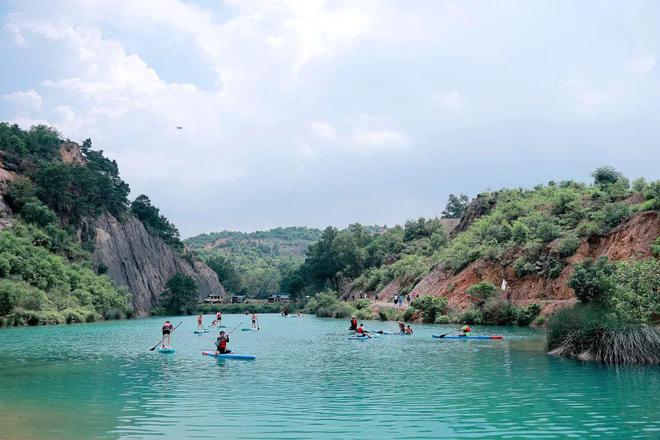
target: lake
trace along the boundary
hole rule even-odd
[[[173,323],[184,322],[172,336],[176,353],[171,356],[148,351],[159,339],[163,318],[50,327],[0,329],[0,438],[9,440],[187,438],[255,439],[510,438],[660,438],[660,369],[656,367],[607,367],[546,356],[542,331],[511,327],[473,326],[476,334],[504,334],[505,340],[482,341],[436,340],[430,334],[449,332],[456,326],[414,325],[414,337],[387,336],[367,341],[347,340],[347,322],[309,317],[283,319],[278,315],[261,315],[259,332],[234,332],[230,345],[234,352],[257,355],[256,361],[218,360],[201,355],[201,350],[212,349],[217,331],[195,336],[195,317],[169,318]],[[230,328],[242,321],[249,326],[249,316],[225,315],[222,323]],[[396,330],[395,322],[366,322],[366,328]]]

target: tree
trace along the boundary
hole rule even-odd
[[[594,179],[594,184],[598,186],[607,186],[616,183],[620,179],[624,178],[623,174],[614,168],[610,166],[603,166],[598,168],[591,174]]]
[[[148,196],[141,194],[131,203],[131,211],[144,225],[148,232],[159,237],[175,249],[181,251],[183,248],[183,243],[181,242],[178,229],[164,216],[160,214],[159,209],[152,205]]]
[[[458,196],[451,194],[449,195],[448,202],[445,209],[442,213],[442,218],[460,218],[463,214],[469,203],[468,196],[463,193]]]
[[[469,287],[466,291],[467,295],[469,295],[476,303],[481,310],[488,299],[496,297],[498,295],[498,291],[496,286],[489,282],[485,281],[473,285]]]
[[[606,305],[609,297],[613,291],[614,287],[612,276],[615,271],[615,265],[610,262],[608,258],[603,256],[595,260],[588,258],[575,265],[574,273],[569,281],[569,285],[574,291],[578,301],[584,304],[595,303],[595,304]]]
[[[177,273],[166,283],[166,290],[162,295],[162,304],[168,314],[188,314],[193,312],[197,305],[199,298],[198,288],[195,280],[191,277],[181,273]]]
[[[422,312],[423,321],[427,323],[435,323],[436,317],[445,313],[448,304],[448,300],[445,296],[441,297],[428,295],[426,296],[418,297],[412,301],[411,306],[412,307]]]
[[[206,261],[207,265],[216,272],[219,280],[225,289],[231,292],[236,293],[240,292],[242,287],[241,280],[237,271],[229,259],[222,255],[215,255]]]

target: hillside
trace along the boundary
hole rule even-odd
[[[199,257],[208,263],[217,273],[226,288],[233,293],[244,294],[255,297],[262,297],[283,291],[282,281],[286,279],[288,274],[303,262],[308,247],[319,239],[321,230],[303,227],[286,227],[248,233],[233,231],[223,231],[200,235],[186,239],[184,243]]]
[[[497,322],[501,319],[514,321],[525,313],[546,315],[563,306],[576,303],[575,293],[569,283],[576,266],[600,257],[607,257],[608,261],[628,261],[657,267],[657,250],[660,231],[660,181],[650,182],[640,178],[632,183],[614,168],[602,167],[594,172],[594,183],[589,185],[573,181],[552,182],[529,189],[506,189],[480,194],[466,207],[456,228],[450,232],[434,219],[411,221],[400,227],[391,228],[378,236],[369,236],[356,225],[344,230],[326,228],[319,242],[310,248],[307,258],[299,270],[299,294],[308,294],[330,288],[344,301],[354,301],[366,298],[375,302],[375,310],[391,307],[396,296],[406,297],[399,316],[410,319],[430,297],[438,298],[437,308],[457,319],[463,316],[466,320]],[[329,296],[323,308],[328,315],[352,313],[350,309],[334,306]],[[490,311],[480,295],[491,299],[490,305],[496,321],[485,318],[482,314]],[[642,274],[657,283],[655,272]],[[499,290],[504,279],[509,287],[503,292]],[[365,304],[357,302],[358,310]]]
[[[196,298],[224,291],[213,270],[192,258],[183,247],[175,228],[143,194],[129,203],[129,186],[120,178],[118,164],[104,156],[103,151],[93,149],[91,141],[87,140],[81,145],[63,140],[55,130],[44,126],[33,127],[27,131],[2,123],[0,132],[0,322],[10,324],[26,324],[79,322],[127,316],[146,316],[157,306],[162,306],[163,293],[167,291],[170,299],[178,294],[168,287],[168,282],[178,274],[192,279]]]

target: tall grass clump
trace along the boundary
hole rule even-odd
[[[654,364],[660,364],[660,332],[650,325],[636,325],[624,323],[608,310],[601,307],[585,305],[578,305],[571,308],[561,310],[548,319],[548,346],[550,354],[574,358],[585,361],[594,361],[607,364],[635,364],[639,363]]]

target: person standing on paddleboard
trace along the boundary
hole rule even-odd
[[[463,325],[461,329],[462,333],[463,332],[462,336],[469,336],[471,332],[471,329],[465,320],[462,323]]]
[[[171,332],[173,328],[173,325],[169,322],[171,321],[166,321],[163,326],[162,328],[162,332],[163,338],[162,348],[167,348],[171,347]]]
[[[252,324],[252,328],[258,328],[257,322],[258,322],[256,313],[253,313],[251,319]]]
[[[222,315],[220,311],[217,311],[216,314],[216,320],[219,326],[220,323],[221,324],[222,319]]]
[[[203,329],[203,317],[201,313],[197,318],[198,331],[202,331]]]
[[[350,322],[350,326],[349,330],[356,331],[358,327],[358,322],[355,316],[353,316]]]
[[[227,345],[229,341],[229,336],[225,334],[225,332],[224,331],[220,331],[218,338],[216,340],[216,356],[217,354],[221,354],[232,353],[230,352],[232,351],[227,349]]]

